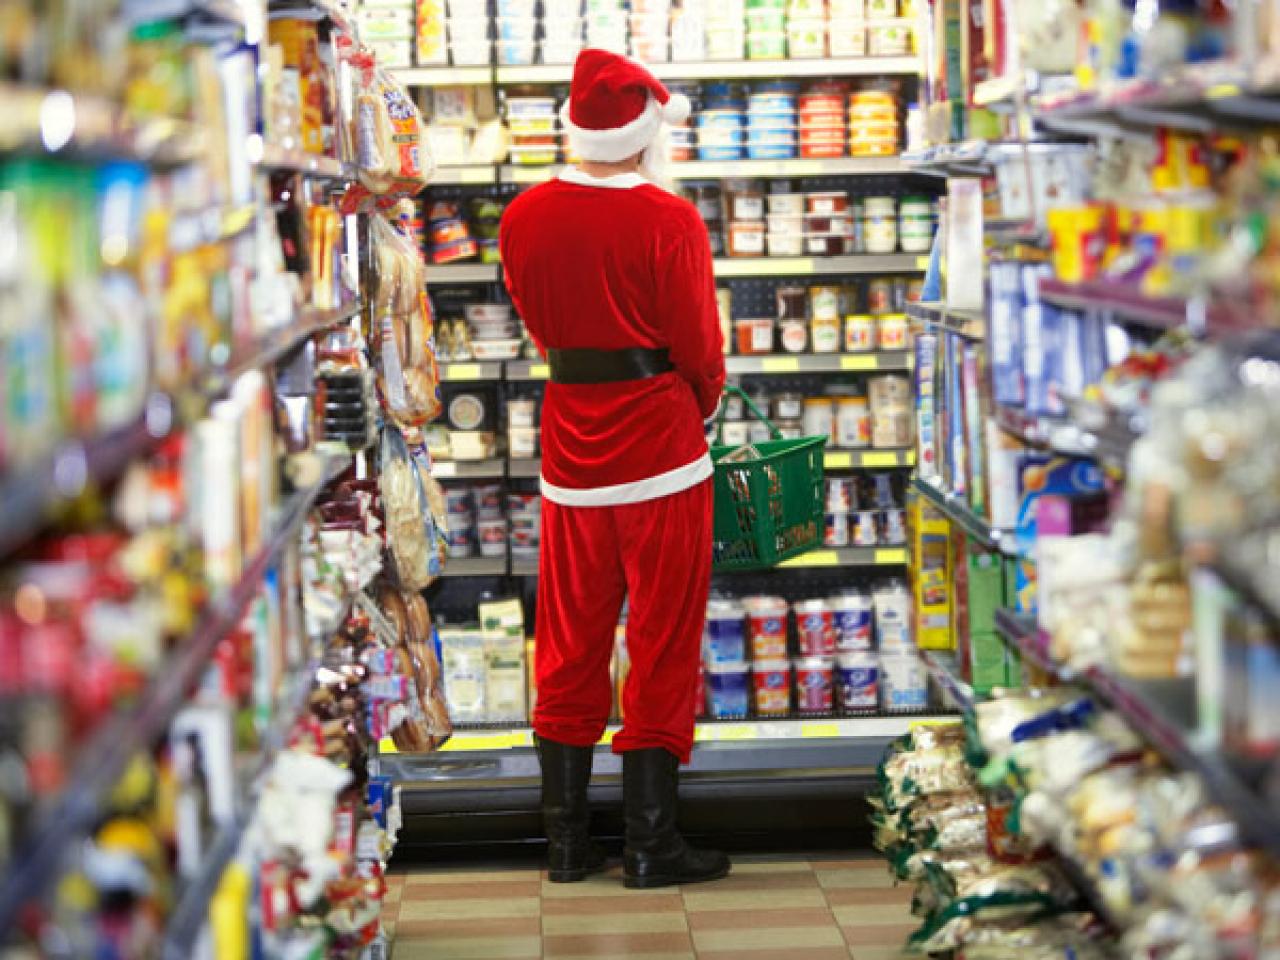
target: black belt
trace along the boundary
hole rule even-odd
[[[559,349],[548,350],[551,382],[561,384],[586,385],[641,380],[657,376],[674,370],[667,349],[630,348],[621,350]]]

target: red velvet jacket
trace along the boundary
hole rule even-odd
[[[557,180],[532,188],[510,203],[501,223],[500,244],[507,286],[519,314],[539,349],[583,349],[668,348],[676,371],[645,380],[593,385],[547,384],[542,417],[542,489],[548,499],[569,505],[589,506],[636,502],[685,490],[712,475],[702,421],[715,412],[726,377],[709,245],[703,222],[692,205],[632,173],[598,180],[570,169]]]

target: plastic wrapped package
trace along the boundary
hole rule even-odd
[[[435,548],[427,539],[428,502],[419,475],[403,437],[397,429],[389,425],[383,429],[380,486],[380,490],[386,526],[387,545],[393,559],[397,578],[405,590],[420,591],[432,582],[431,566]]]

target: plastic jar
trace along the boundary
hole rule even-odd
[[[833,687],[834,683],[834,672],[832,659],[828,657],[808,657],[794,660],[794,674],[797,712],[804,714],[827,714],[832,711],[834,703]]]
[[[806,198],[804,194],[789,194],[776,193],[768,195],[768,213],[773,214],[794,217],[801,217],[806,212],[805,207]]]
[[[762,256],[765,252],[765,226],[762,220],[751,221],[741,220],[734,220],[729,225],[729,257],[743,257]]]
[[[874,254],[887,254],[897,251],[897,228],[896,205],[892,197],[869,197],[864,202],[864,243],[866,252]]]
[[[832,612],[837,651],[841,653],[870,650],[873,646],[873,626],[872,601],[869,594],[860,590],[847,590],[830,598],[828,602]]]
[[[769,232],[766,237],[768,254],[772,256],[799,256],[804,253],[805,245],[805,236],[803,232],[781,234]]]
[[[858,510],[852,516],[852,523],[851,540],[855,546],[864,547],[873,547],[879,544],[878,524],[877,512],[873,510]]]
[[[836,662],[834,684],[838,691],[839,704],[842,710],[852,712],[874,710],[879,702],[880,659],[871,651],[847,652],[839,656]]]
[[[743,606],[740,601],[733,599],[712,598],[708,601],[704,635],[704,657],[707,664],[730,663],[740,663],[746,659],[746,631]]]
[[[850,532],[849,517],[847,511],[831,511],[824,514],[824,545],[828,547],[847,547],[850,543]]]
[[[755,661],[753,668],[755,707],[758,716],[788,716],[790,708],[791,667],[789,661],[782,659]]]
[[[757,221],[764,221],[766,215],[764,193],[754,182],[730,181],[727,185],[728,208],[730,220]]]
[[[806,212],[814,214],[841,214],[846,212],[848,208],[848,194],[843,191],[830,191],[828,192],[814,192],[806,195],[807,208]]]
[[[827,27],[825,18],[801,19],[792,18],[787,25],[788,50],[790,57],[810,59],[826,56]]]
[[[759,318],[742,318],[734,321],[737,350],[740,355],[751,355],[766,354],[772,352],[774,340],[774,320],[768,316]]]
[[[899,213],[899,234],[903,252],[923,253],[928,251],[932,244],[935,228],[931,205],[928,200],[921,198],[904,198]]]
[[[928,706],[927,673],[919,657],[912,655],[880,656],[881,676],[881,705],[886,711],[899,712],[922,710]]]
[[[791,319],[803,321],[807,318],[809,295],[807,289],[802,286],[787,285],[776,288],[775,294],[778,316],[781,320]]]
[[[867,290],[868,311],[874,318],[891,312],[893,307],[893,285],[892,280],[885,278],[875,278],[868,283]]]
[[[856,484],[852,477],[825,477],[825,509],[830,512],[841,512],[846,513],[852,509],[856,502]]]
[[[758,661],[785,658],[787,648],[787,626],[788,606],[786,601],[779,597],[769,596],[754,596],[744,598],[743,605],[746,615],[748,640],[750,644],[752,659]]]
[[[825,599],[812,599],[798,602],[794,605],[798,648],[801,655],[807,657],[834,655],[836,645],[832,614]]]
[[[814,353],[839,353],[841,342],[841,322],[838,315],[834,316],[826,315],[821,316],[815,315],[810,322],[810,326],[812,337],[812,348]]]
[[[844,337],[844,350],[848,353],[866,352],[875,349],[877,334],[874,318],[868,315],[852,314],[845,318]]]
[[[832,400],[828,398],[810,398],[805,400],[803,418],[804,428],[806,436],[828,436],[828,446],[830,446],[834,431],[834,412]]]
[[[878,348],[882,350],[905,350],[907,346],[909,328],[907,318],[904,314],[897,314],[892,313],[879,316],[876,320],[876,340]]]
[[[751,669],[746,661],[730,663],[707,663],[704,668],[707,715],[714,719],[745,717],[749,713],[750,703]]]
[[[787,33],[782,31],[772,31],[768,32],[747,32],[747,58],[751,60],[770,59],[784,59],[786,54]]]
[[[742,420],[726,420],[721,426],[721,442],[724,446],[737,448],[747,444],[749,437],[749,424]]]
[[[808,345],[808,323],[802,319],[789,318],[779,321],[779,337],[783,351],[788,353],[797,354],[806,352]]]
[[[863,397],[842,397],[837,402],[836,429],[836,446],[846,449],[860,449],[870,446],[872,437],[872,428],[870,411],[867,399]]]
[[[774,395],[772,402],[773,417],[778,420],[801,420],[803,415],[804,398],[801,394],[794,392],[784,392]]]

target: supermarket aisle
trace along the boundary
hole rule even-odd
[[[892,886],[883,860],[866,857],[851,860],[736,857],[733,876],[712,884],[651,891],[627,891],[620,885],[619,871],[578,884],[550,884],[537,868],[436,870],[393,875],[385,922],[394,935],[393,960],[503,960],[597,958],[648,960],[776,960],[896,960],[908,933],[918,926],[909,915],[910,888]]]

